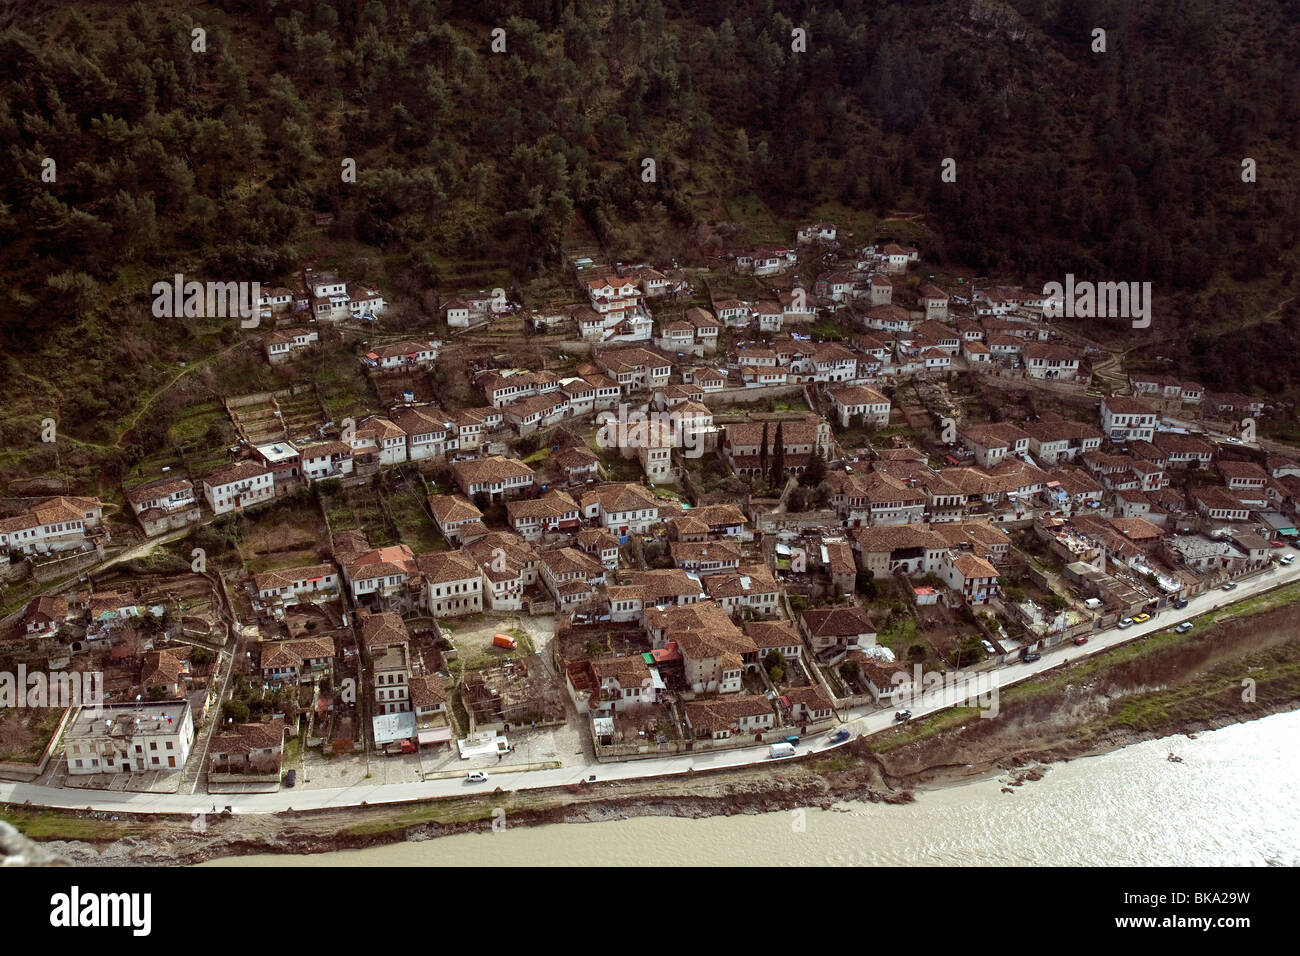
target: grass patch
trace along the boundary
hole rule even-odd
[[[390,833],[432,822],[442,825],[456,825],[491,819],[494,810],[499,807],[511,812],[534,807],[540,803],[539,798],[526,794],[491,793],[487,798],[454,799],[421,805],[400,813],[395,818],[363,822],[346,829],[345,834],[356,836],[372,836]]]
[[[0,819],[11,824],[32,840],[114,841],[147,833],[148,825],[139,822],[102,820],[79,817],[70,813],[50,810],[32,811],[7,807],[0,807]]]

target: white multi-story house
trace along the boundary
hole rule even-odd
[[[365,289],[359,292],[355,292],[350,296],[348,306],[350,312],[355,316],[375,317],[384,311],[387,304],[380,293],[373,289]]]
[[[938,566],[937,573],[949,588],[961,594],[968,604],[983,604],[997,595],[999,574],[995,567],[984,559],[970,553],[962,552],[956,554],[948,553]]]
[[[1039,379],[1063,379],[1072,380],[1078,375],[1083,353],[1074,349],[1049,343],[1034,342],[1024,346],[1022,353],[1025,369],[1029,376]]]
[[[613,483],[600,486],[584,493],[581,503],[584,517],[596,520],[601,526],[621,537],[630,534],[645,534],[659,519],[659,501],[653,494],[641,485],[629,483]]]
[[[1021,457],[1029,450],[1030,436],[1018,427],[1007,423],[989,423],[970,426],[960,432],[960,439],[963,445],[974,453],[976,461],[981,467],[992,468],[1008,456]]]
[[[185,766],[194,736],[193,717],[187,700],[103,705],[102,709],[83,708],[66,731],[64,738],[64,749],[69,775],[131,773],[178,770]]]
[[[263,344],[269,363],[279,364],[289,360],[293,352],[305,349],[320,340],[316,329],[283,329],[268,333],[263,339]]]
[[[667,384],[673,364],[667,359],[643,347],[605,351],[595,357],[596,364],[609,376],[616,381],[625,392],[648,390]]]
[[[1057,421],[1042,421],[1026,425],[1024,430],[1029,434],[1028,450],[1040,464],[1050,465],[1073,460],[1085,453],[1097,450],[1100,446],[1103,437],[1098,430],[1086,424],[1061,420]]]
[[[458,544],[462,541],[461,528],[470,524],[479,530],[485,531],[482,521],[483,513],[466,498],[460,495],[429,495],[428,502],[435,524],[440,532],[449,543]]]
[[[888,272],[897,274],[906,272],[909,263],[917,261],[920,253],[915,248],[902,246],[891,243],[882,248],[880,254]]]
[[[565,491],[552,490],[539,498],[507,502],[507,522],[524,540],[536,540],[546,534],[562,531],[576,531],[581,525],[580,505]]]
[[[27,553],[40,553],[81,548],[86,542],[90,531],[102,528],[102,506],[98,499],[61,496],[32,505],[25,514],[0,520],[0,547]]]
[[[407,433],[392,421],[381,416],[374,416],[357,426],[349,442],[355,455],[376,455],[381,464],[398,464],[407,460]]]
[[[347,284],[336,275],[328,272],[317,272],[309,268],[304,271],[304,280],[309,296],[311,314],[316,320],[333,321],[346,318],[352,314],[349,305],[351,300],[347,291]]]
[[[467,328],[470,323],[472,311],[470,303],[462,297],[454,296],[441,306],[446,323],[451,328]]]
[[[419,555],[416,559],[423,581],[421,602],[425,610],[436,618],[478,613],[483,610],[482,575],[479,566],[469,554],[459,551],[447,552],[435,552]]]
[[[487,458],[456,462],[452,466],[453,478],[466,496],[472,499],[479,494],[485,495],[490,502],[505,498],[516,497],[533,487],[536,477],[532,469],[519,460],[493,456]]]
[[[192,482],[181,475],[156,480],[128,490],[125,497],[147,534],[152,535],[175,529],[200,520],[201,515]]]
[[[406,460],[414,461],[442,457],[458,448],[456,428],[445,413],[433,406],[409,406],[394,408],[390,414],[392,422],[403,432],[406,439]]]
[[[630,278],[607,276],[602,278],[588,281],[586,285],[591,309],[601,317],[602,325],[601,341],[649,341],[653,333],[653,321],[641,306],[641,292],[636,281]]]
[[[1157,413],[1143,402],[1133,398],[1118,396],[1103,398],[1100,407],[1100,420],[1103,433],[1113,442],[1120,443],[1136,440],[1151,442],[1154,436],[1157,420]]]
[[[253,588],[258,600],[263,606],[296,604],[304,601],[333,600],[340,596],[340,574],[334,564],[318,564],[264,572],[253,577]]]
[[[410,606],[413,586],[417,585],[418,568],[413,554],[407,545],[392,545],[340,558],[344,581],[348,586],[354,603],[372,610],[386,610],[390,608],[405,608]]]
[[[441,347],[441,342],[435,341],[422,342],[414,341],[403,341],[392,345],[376,346],[362,356],[362,363],[369,367],[385,370],[398,370],[432,366],[436,360]]]
[[[205,499],[214,513],[220,515],[272,500],[275,496],[273,472],[263,465],[250,461],[244,461],[203,478],[201,483]]]
[[[300,456],[302,471],[308,482],[332,478],[342,478],[353,473],[353,449],[349,443],[341,441],[330,441],[303,446],[300,450]]]

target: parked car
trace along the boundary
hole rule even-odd
[[[1176,626],[1174,630],[1180,634],[1190,631],[1193,627],[1193,623],[1190,621],[1184,621]]]
[[[1021,658],[1024,663],[1031,663],[1039,661],[1041,658],[1041,654],[1037,652],[1026,652],[1022,654],[1022,658]]]
[[[1074,638],[1073,643],[1077,646],[1082,646],[1086,644],[1089,639],[1087,635],[1079,635]]]
[[[911,719],[912,716],[910,711],[902,710],[895,713],[894,718],[895,722],[905,722]]]
[[[780,742],[789,744],[792,746],[797,746],[800,741],[799,735],[790,735],[782,738]]]
[[[477,783],[486,782],[488,778],[487,772],[476,770],[468,772],[466,779],[467,783]]]
[[[1285,565],[1289,565],[1295,561],[1295,555],[1291,554],[1284,556],[1280,559],[1280,563]]]
[[[779,758],[792,756],[796,753],[793,745],[785,742],[778,742],[770,745],[769,750],[769,758]]]
[[[1177,609],[1181,609],[1187,607],[1189,602],[1187,598],[1183,597],[1184,598],[1179,598],[1174,601],[1172,606]]]
[[[997,653],[995,647],[987,640],[982,640],[982,646],[986,654],[992,656]]]
[[[1234,581],[1230,581],[1222,585],[1221,589],[1225,591],[1230,591],[1235,589],[1238,587],[1238,583]]]
[[[1225,441],[1231,444],[1242,444],[1242,440],[1235,436],[1227,436]]]
[[[1134,619],[1125,617],[1119,621],[1116,626],[1120,629],[1125,629],[1134,625]]]
[[[287,788],[294,788],[296,781],[296,769],[291,769],[287,772],[284,783]]]
[[[1147,613],[1140,613],[1132,617],[1133,623],[1143,623],[1151,619],[1151,615]]]

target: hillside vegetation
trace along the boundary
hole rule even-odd
[[[186,363],[217,354],[250,334],[231,321],[153,318],[150,285],[169,276],[277,281],[311,261],[381,287],[413,326],[432,303],[427,295],[506,276],[522,281],[558,267],[567,248],[598,246],[615,258],[691,259],[748,242],[790,241],[795,222],[825,216],[860,232],[918,242],[927,260],[1033,284],[1066,274],[1154,282],[1161,309],[1150,333],[1181,370],[1213,387],[1288,392],[1300,378],[1293,270],[1300,216],[1300,0],[1236,0],[880,2],[493,0],[462,5],[439,0],[227,0],[213,5],[19,2],[0,13],[0,133],[11,172],[0,181],[0,320],[6,456],[39,444],[41,418],[51,416],[111,475],[161,442],[170,426],[165,408],[132,417]],[[215,362],[204,387],[220,392],[240,382]],[[1106,53],[1092,52],[1092,28],[1106,28]],[[1242,182],[1242,158],[1257,161],[1258,181]],[[957,160],[956,182],[939,178],[946,157]],[[806,29],[806,51],[792,50],[794,28]],[[356,182],[340,176],[344,159],[356,160]],[[328,230],[313,226],[313,212],[334,214]],[[505,52],[491,49],[496,28],[504,30]],[[656,161],[654,182],[643,177],[644,159]],[[920,216],[892,223],[898,209]]]

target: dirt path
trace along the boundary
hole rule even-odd
[[[242,339],[219,352],[193,362],[181,369],[164,383],[153,390],[140,407],[127,421],[112,446],[120,448],[143,414],[163,392],[167,391],[186,375],[214,361],[247,344],[248,339]]]

